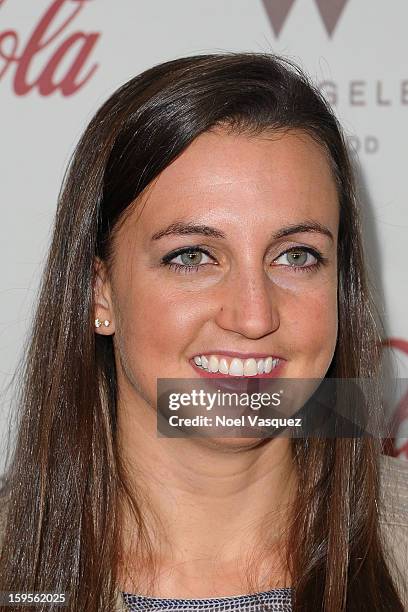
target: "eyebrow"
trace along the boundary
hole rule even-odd
[[[157,240],[165,236],[174,235],[182,235],[199,234],[216,238],[225,239],[226,237],[225,233],[215,228],[206,225],[202,225],[178,221],[169,225],[168,227],[157,232],[150,238],[153,240]]]
[[[171,224],[166,228],[160,230],[152,235],[151,240],[158,240],[164,236],[177,235],[189,235],[196,234],[221,239],[226,239],[225,233],[211,226],[197,224],[186,222],[178,221]],[[327,236],[333,242],[334,238],[332,233],[328,227],[316,221],[308,221],[300,223],[292,224],[283,227],[278,230],[272,235],[272,239],[275,240],[297,233],[319,233]]]

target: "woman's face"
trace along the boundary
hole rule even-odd
[[[95,316],[111,320],[110,328],[99,327],[98,333],[113,333],[119,381],[126,394],[156,406],[156,378],[199,378],[204,371],[194,363],[194,357],[213,355],[229,369],[235,352],[242,356],[242,365],[251,371],[252,361],[245,364],[246,359],[255,359],[257,368],[262,357],[279,358],[277,374],[286,378],[322,378],[328,370],[335,349],[337,334],[337,243],[339,207],[335,183],[324,150],[308,136],[300,132],[265,134],[258,137],[230,134],[220,130],[202,134],[153,183],[117,231],[114,241],[114,259],[109,277],[98,286]],[[241,359],[234,363],[239,372]],[[188,247],[190,254],[179,252]]]

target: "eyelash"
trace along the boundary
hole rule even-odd
[[[177,272],[187,274],[185,273],[197,272],[197,270],[209,264],[199,264],[190,266],[170,262],[174,258],[185,253],[192,253],[201,252],[214,260],[211,254],[204,248],[196,246],[192,247],[184,247],[178,250],[172,252],[162,258],[161,265],[165,266]],[[290,268],[296,272],[311,272],[316,270],[327,263],[327,259],[322,254],[310,247],[301,246],[303,247],[293,247],[282,252],[277,258],[277,259],[285,254],[293,252],[308,252],[316,258],[316,263],[306,266],[298,266],[290,265],[284,266]]]

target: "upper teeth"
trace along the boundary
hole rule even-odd
[[[214,355],[207,356],[203,355],[193,357],[196,365],[212,373],[218,372],[235,376],[253,376],[258,374],[269,373],[277,366],[280,360],[271,356],[257,360],[254,358],[249,358],[244,360],[235,357],[230,362],[224,357],[218,357]]]

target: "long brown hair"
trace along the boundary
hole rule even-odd
[[[297,67],[282,58],[266,54],[230,54],[186,57],[159,65],[136,77],[117,90],[92,119],[75,152],[60,195],[54,231],[22,374],[17,439],[3,490],[9,509],[0,565],[0,591],[64,591],[70,594],[69,610],[112,610],[120,555],[121,527],[118,508],[127,485],[116,438],[116,378],[112,337],[95,335],[93,320],[94,257],[110,261],[112,232],[130,204],[200,133],[222,124],[234,130],[255,134],[272,129],[301,129],[324,146],[337,184],[340,212],[338,251],[339,327],[335,354],[327,376],[342,378],[375,377],[379,365],[378,343],[379,337],[365,275],[353,175],[342,131],[328,104]],[[299,484],[289,540],[288,562],[293,580],[293,610],[337,612],[344,610],[404,610],[385,563],[378,530],[379,445],[374,439],[366,438],[306,439],[293,441]],[[145,538],[143,518],[134,503],[140,539]]]

